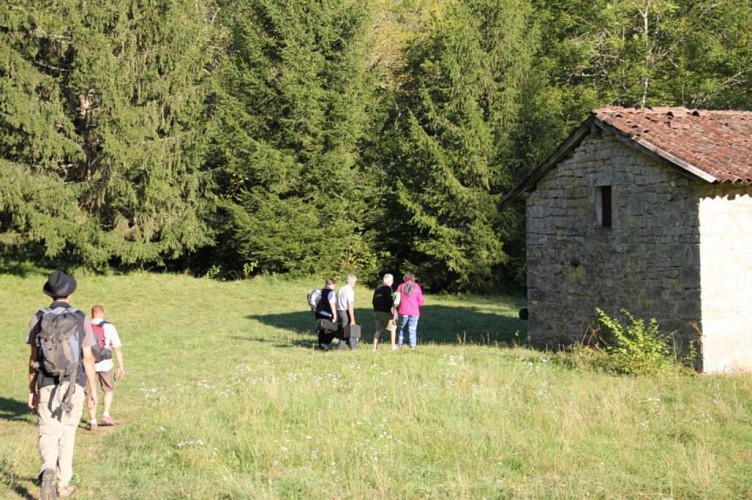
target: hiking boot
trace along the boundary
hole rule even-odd
[[[102,425],[107,426],[111,426],[115,425],[115,423],[111,416],[107,415],[106,416],[102,415],[101,421]]]
[[[46,469],[41,474],[40,500],[56,500],[58,496],[57,494],[56,481],[56,473],[54,469]]]
[[[58,498],[66,498],[71,496],[75,490],[75,487],[70,485],[65,485],[67,486],[62,486],[57,489],[57,492]]]

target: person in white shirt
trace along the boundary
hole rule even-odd
[[[345,280],[346,284],[340,288],[337,294],[337,316],[340,322],[339,334],[340,340],[339,349],[344,349],[348,343],[352,349],[357,349],[357,338],[345,338],[345,328],[349,325],[356,325],[354,306],[355,295],[354,290],[357,278],[354,274],[348,274]]]
[[[115,326],[104,319],[104,308],[100,305],[94,305],[91,312],[91,326],[98,343],[93,348],[96,360],[95,368],[96,378],[104,393],[103,402],[103,412],[100,425],[114,425],[115,423],[111,416],[110,411],[114,397],[115,385],[116,380],[122,380],[125,375],[123,356],[121,339]],[[96,417],[97,405],[88,404],[89,418],[89,430],[96,430],[99,423]],[[118,364],[116,379],[112,356],[113,352]],[[86,390],[87,394],[91,391],[97,392],[97,387],[92,388],[87,384]]]

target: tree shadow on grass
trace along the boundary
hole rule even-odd
[[[485,312],[472,307],[457,307],[438,305],[429,305],[422,308],[418,328],[419,343],[450,344],[515,344],[522,343],[526,337],[526,322],[519,319],[516,314],[512,315]],[[311,346],[315,338],[314,325],[315,321],[310,311],[290,313],[246,316],[251,320],[258,321],[266,325],[290,331],[296,334],[308,336],[310,340],[293,341],[294,345]],[[355,309],[356,319],[363,329],[362,340],[370,342],[373,338],[373,317],[371,309]]]
[[[246,316],[247,319],[254,320],[266,325],[290,331],[300,335],[311,334],[315,329],[315,319],[313,313],[309,311],[298,312],[279,314],[257,315],[252,315]]]
[[[289,341],[281,341],[274,339],[269,339],[254,337],[241,337],[237,336],[232,338],[239,340],[245,340],[266,343],[273,343],[274,348],[285,348],[296,347],[313,348],[317,345],[316,340],[316,334],[315,319],[313,313],[308,311],[280,314],[258,315],[252,315],[246,316],[247,319],[259,322],[263,324],[291,332],[300,337]]]
[[[26,403],[11,399],[0,397],[0,420],[15,421],[26,421],[31,412]]]
[[[0,259],[0,273],[7,274],[22,278],[34,275],[44,274],[49,271],[45,268],[30,261],[16,260],[3,255]]]

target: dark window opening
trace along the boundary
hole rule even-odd
[[[596,193],[596,204],[598,224],[602,227],[607,228],[612,228],[612,186],[598,186]]]

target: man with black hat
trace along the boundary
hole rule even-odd
[[[37,412],[38,418],[40,455],[43,461],[40,473],[41,492],[40,500],[69,497],[74,488],[69,484],[73,474],[72,467],[75,437],[84,405],[84,388],[86,379],[94,388],[95,380],[95,360],[92,348],[95,344],[95,338],[85,313],[71,306],[70,301],[77,284],[75,278],[58,269],[50,274],[43,288],[43,292],[54,300],[50,306],[37,312],[30,318],[27,342],[31,348],[29,371],[29,391],[28,406]],[[80,351],[73,354],[67,352],[62,360],[58,359],[62,349],[49,347],[56,343],[48,333],[56,327],[50,325],[66,325],[72,333],[66,345],[77,346]],[[66,369],[64,376],[57,371],[49,372],[72,358],[77,360],[72,370]],[[89,395],[89,404],[96,405],[96,392]],[[54,348],[58,353],[52,362],[47,356],[51,357]]]

